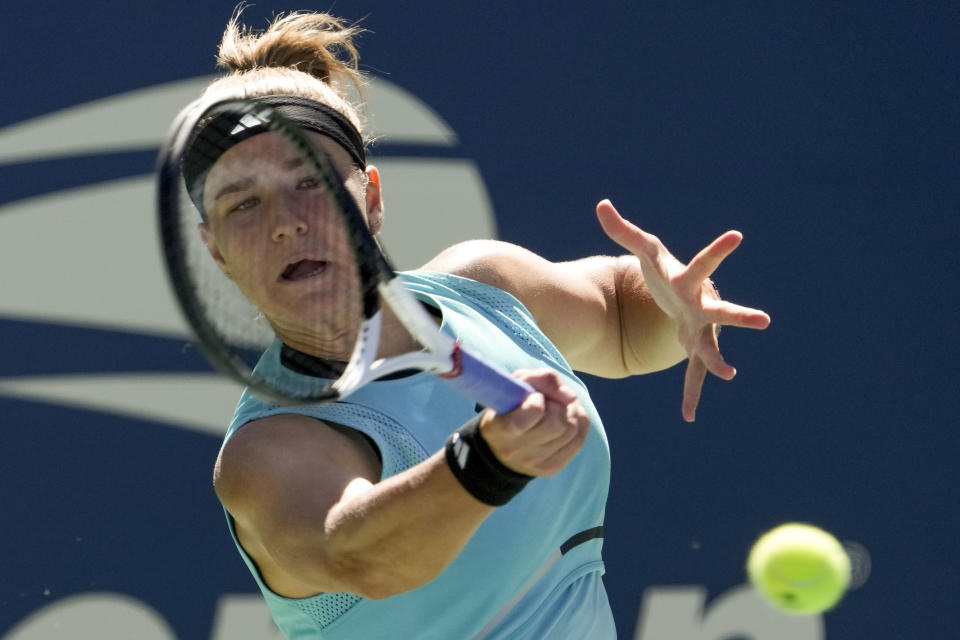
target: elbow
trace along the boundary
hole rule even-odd
[[[382,560],[347,558],[338,558],[335,571],[344,588],[343,590],[367,599],[382,600],[419,588],[432,580],[436,574],[417,567],[405,566],[401,563]]]
[[[403,535],[378,535],[375,540],[362,542],[364,536],[354,531],[343,530],[332,534],[328,530],[323,547],[322,561],[326,570],[343,587],[337,590],[351,593],[372,600],[382,600],[414,590],[432,581],[443,571],[452,559],[441,553],[433,553],[419,541],[414,543],[406,542]]]
[[[375,600],[383,600],[404,592],[403,588],[389,572],[376,568],[365,562],[340,561],[334,571],[344,586],[344,590],[364,598]]]
[[[328,548],[324,549],[315,544],[310,546],[284,547],[273,545],[271,549],[271,564],[278,569],[275,573],[285,580],[281,584],[293,585],[294,588],[278,589],[267,580],[270,587],[287,597],[303,597],[320,593],[347,593],[373,600],[382,600],[410,590],[420,585],[412,583],[398,568],[352,553],[339,553]]]
[[[371,600],[383,600],[405,592],[410,589],[405,590],[381,581],[371,580],[367,580],[357,591],[356,595]]]

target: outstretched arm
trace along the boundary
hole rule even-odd
[[[736,371],[722,359],[715,335],[721,325],[763,329],[770,323],[766,313],[721,300],[709,278],[725,258],[738,246],[743,236],[734,231],[724,233],[686,265],[675,259],[657,238],[623,219],[607,199],[597,204],[597,216],[608,237],[631,253],[619,257],[595,256],[568,262],[551,262],[516,245],[492,241],[473,241],[456,245],[427,264],[424,268],[454,273],[496,286],[516,296],[531,312],[544,332],[564,355],[574,369],[598,376],[616,378],[662,370],[689,359],[682,406],[683,418],[692,422],[707,370],[729,381]]]
[[[218,459],[214,481],[218,497],[234,519],[237,537],[272,590],[287,597],[300,598],[323,592],[346,592],[381,599],[416,588],[433,579],[451,563],[494,507],[473,497],[452,472],[443,449],[399,474],[380,480],[381,468],[375,449],[357,431],[328,425],[300,414],[279,414],[249,423],[227,441]],[[560,472],[579,451],[589,432],[589,418],[573,392],[550,370],[514,372],[536,390],[516,410],[500,416],[487,409],[478,428],[494,457],[510,470],[530,476],[550,476]]]
[[[607,199],[597,206],[598,219],[608,236],[636,257],[646,291],[675,326],[676,340],[688,359],[681,412],[686,420],[693,421],[707,371],[727,381],[736,376],[736,369],[726,363],[719,349],[717,338],[721,325],[764,330],[770,323],[770,317],[762,311],[734,304],[721,299],[710,278],[719,266],[740,244],[743,235],[736,231],[728,231],[717,238],[685,265],[675,258],[657,237],[644,231],[623,218]],[[631,345],[644,339],[642,325],[631,323],[630,299],[624,301],[625,311],[621,319],[624,341]]]

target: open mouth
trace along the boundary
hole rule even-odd
[[[281,274],[281,279],[285,281],[299,281],[315,277],[321,274],[326,270],[328,263],[324,261],[305,259],[290,263]]]

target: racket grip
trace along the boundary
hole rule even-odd
[[[443,376],[446,381],[461,392],[473,398],[484,407],[492,408],[498,413],[507,413],[518,407],[527,396],[535,391],[529,384],[514,377],[500,367],[487,362],[463,349],[458,348],[454,358],[460,362],[454,375]]]

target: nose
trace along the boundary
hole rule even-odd
[[[271,235],[273,241],[278,242],[284,239],[306,234],[309,228],[305,216],[297,210],[296,206],[289,202],[278,202],[274,208]]]

